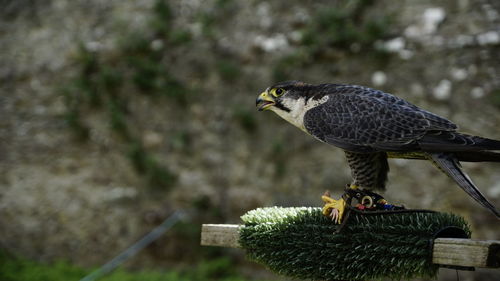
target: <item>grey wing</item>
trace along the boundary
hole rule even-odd
[[[353,152],[394,151],[405,151],[418,149],[417,140],[421,138],[429,131],[456,131],[456,125],[446,119],[421,109],[395,96],[379,91],[362,87],[349,88],[345,88],[336,90],[328,95],[328,100],[323,104],[309,110],[304,116],[304,126],[310,134],[325,142]]]

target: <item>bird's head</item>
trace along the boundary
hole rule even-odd
[[[256,105],[259,111],[268,110],[268,109],[277,112],[277,113],[281,111],[286,112],[291,112],[293,109],[295,103],[298,102],[301,97],[305,98],[305,93],[303,89],[307,84],[299,81],[288,81],[284,82],[281,82],[269,87],[263,92],[259,96],[256,101]]]
[[[256,105],[259,111],[268,110],[272,110],[284,119],[296,126],[304,130],[303,117],[307,109],[306,102],[311,91],[310,90],[312,85],[297,81],[289,81],[285,82],[281,82],[269,87],[263,92],[259,96],[256,101]]]

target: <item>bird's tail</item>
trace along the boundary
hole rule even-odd
[[[457,158],[459,161],[468,162],[500,162],[500,154],[499,152],[487,151],[458,151],[460,152],[455,152],[453,153]]]
[[[472,146],[478,149],[483,150],[500,150],[500,141],[498,140],[477,136],[473,136],[465,134],[461,134],[462,139],[463,138],[467,138],[473,141],[474,143]]]
[[[441,131],[430,131],[417,142],[423,151],[438,152],[445,150],[451,152],[481,151],[500,151],[500,141],[492,139],[455,132]]]
[[[500,219],[500,212],[496,209],[494,205],[490,203],[478,189],[469,177],[461,168],[456,156],[450,153],[430,153],[432,161],[439,169],[445,173],[451,178],[470,196],[476,200],[479,204],[488,209],[492,212]]]

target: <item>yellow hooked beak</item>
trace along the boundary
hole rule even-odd
[[[264,91],[266,92],[261,93],[257,99],[256,102],[256,106],[260,112],[267,109],[275,104],[275,102],[272,96],[270,95],[269,95],[268,91]]]

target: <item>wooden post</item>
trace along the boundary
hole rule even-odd
[[[485,268],[500,268],[500,240],[477,240],[467,239],[445,238],[438,238],[434,240],[433,255],[432,263],[447,266],[480,267]],[[206,246],[216,246],[237,248],[241,247],[238,243],[239,237],[239,229],[240,225],[220,224],[203,224],[201,236],[201,245]]]
[[[238,243],[239,237],[239,225],[225,224],[202,224],[201,241],[201,246],[216,246],[236,248],[240,247]]]
[[[475,267],[496,268],[500,267],[500,241],[496,240],[477,240],[467,239],[445,238],[438,238],[434,241],[433,254],[433,263],[443,265],[451,265],[471,267]]]

